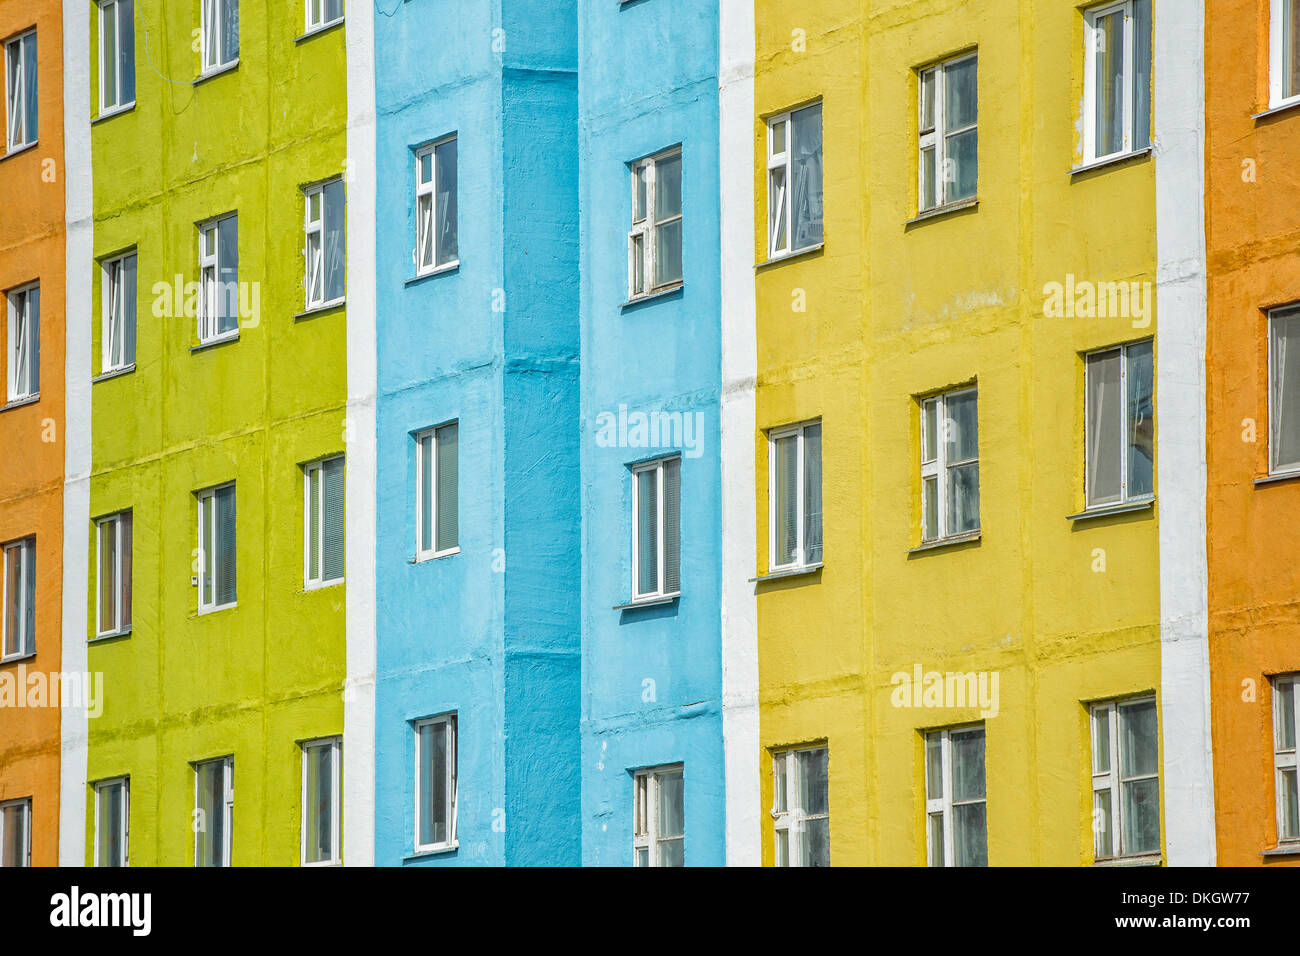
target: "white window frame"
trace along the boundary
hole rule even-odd
[[[207,509],[215,508],[215,494],[226,488],[234,488],[236,482],[230,481],[201,490],[196,495],[198,502],[198,614],[204,614],[223,610],[237,606],[237,600],[224,604],[216,604],[216,584],[213,580],[213,602],[205,603],[203,598],[207,574],[207,559],[209,544],[206,540],[205,529],[205,516]],[[213,513],[213,526],[215,535],[216,521]],[[215,563],[212,575],[215,579]]]
[[[646,855],[645,867],[658,867],[658,843],[673,840],[681,840],[683,849],[683,863],[685,863],[685,830],[684,763],[666,765],[640,769],[633,774],[633,867],[641,867],[640,857],[643,850]],[[681,774],[683,783],[683,834],[663,837],[658,833],[660,778],[673,774]]]
[[[331,20],[325,20],[325,0],[305,0],[305,35],[321,31],[342,22],[345,17],[345,12]],[[313,3],[320,6],[320,17],[318,21],[313,21]],[[341,3],[341,7],[345,7],[345,4]]]
[[[191,764],[194,771],[194,807],[196,811],[201,810],[199,789],[200,767],[219,762],[222,766],[223,783],[222,820],[222,842],[220,867],[229,867],[233,865],[232,849],[233,801],[233,754],[208,760],[197,761]],[[200,842],[206,834],[207,828],[205,820],[205,828],[194,833],[194,866],[198,867]]]
[[[22,562],[19,572],[20,578],[19,593],[15,599],[18,603],[18,618],[20,622],[27,622],[27,579],[34,574],[35,552],[35,535],[7,542],[0,549],[0,574],[4,574],[0,581],[0,663],[34,656],[36,652],[34,626],[32,633],[22,635],[25,639],[20,647],[11,654],[4,654],[3,650],[10,642],[8,631],[8,609],[11,598],[8,592],[10,572],[10,562],[16,560]]]
[[[823,814],[809,814],[799,803],[802,782],[797,755],[803,752],[826,750],[829,762],[828,744],[821,744],[796,747],[773,752],[773,804],[770,811],[774,824],[773,860],[776,867],[798,867],[803,857],[803,842],[805,838],[807,820],[829,818],[829,779],[828,775],[827,812]],[[785,810],[781,810],[779,804],[783,794],[778,779],[784,779]]]
[[[325,505],[324,500],[324,466],[336,462],[345,462],[345,455],[334,455],[308,463],[303,466],[304,480],[304,589],[308,590],[337,584],[344,581],[344,574],[334,578],[326,578],[324,564]],[[313,478],[316,473],[320,475],[321,484],[320,488],[319,513],[312,514],[311,485]],[[316,527],[318,548],[321,550],[317,556],[318,573],[316,577],[311,576],[312,549],[311,532],[313,523]]]
[[[419,432],[415,434],[416,454],[416,562],[458,554],[460,550],[458,530],[456,545],[442,550],[437,549],[439,521],[438,497],[439,483],[438,458],[439,430],[452,425],[457,427],[457,479],[459,483],[459,420],[452,420]],[[431,485],[430,503],[433,513],[430,525],[431,540],[426,542],[421,539],[424,522],[424,507],[422,501],[422,492],[427,472]],[[426,456],[423,443],[426,438],[431,438],[430,451]],[[457,520],[459,526],[459,493],[457,499]]]
[[[138,277],[138,258],[135,249],[101,261],[102,281],[101,373],[120,371],[133,367],[135,363],[135,357],[131,356],[131,361],[126,361],[126,304],[123,300],[123,282],[127,259],[136,259]]]
[[[224,47],[224,34],[220,27],[225,18],[223,15],[227,6],[233,4],[238,8],[238,0],[201,0],[200,11],[200,30],[201,76],[231,68],[239,62],[239,55],[237,51],[232,57],[229,50],[221,49],[209,50],[209,31],[215,32],[214,47]],[[211,58],[209,52],[215,54]]]
[[[681,455],[670,455],[638,464],[631,467],[632,477],[632,585],[633,601],[661,599],[666,600],[680,595],[680,524],[678,530],[679,584],[677,590],[669,591],[665,590],[666,535],[664,498],[665,482],[665,465],[670,461],[681,461]],[[656,589],[650,592],[640,592],[640,538],[638,476],[647,471],[656,471],[657,519],[657,554]],[[681,487],[681,467],[679,463],[679,502]]]
[[[970,386],[923,397],[920,402],[921,428],[921,516],[922,542],[927,543],[941,541],[949,538],[971,536],[980,533],[982,521],[973,529],[961,532],[953,532],[947,527],[948,521],[947,510],[949,489],[948,474],[950,468],[979,462],[978,447],[978,386]],[[977,429],[976,454],[975,458],[947,461],[944,429],[948,420],[947,405],[949,400],[968,393],[976,393],[977,413]],[[937,484],[937,529],[934,535],[927,536],[925,524],[925,482],[933,478]],[[925,456],[928,432],[925,409],[932,403],[937,403],[936,422],[940,432],[935,438],[936,458],[927,460]]]
[[[1122,776],[1120,711],[1124,708],[1138,705],[1155,703],[1155,697],[1150,694],[1095,702],[1089,706],[1090,770],[1092,779],[1094,834],[1094,862],[1105,862],[1114,860],[1154,858],[1160,856],[1160,850],[1131,851],[1124,844],[1123,784],[1143,780],[1159,779],[1159,760],[1155,773],[1126,777]],[[1113,841],[1112,852],[1108,854],[1100,852],[1101,833],[1095,828],[1096,793],[1109,791],[1112,820],[1108,821]],[[1107,720],[1109,740],[1108,770],[1099,772],[1097,768],[1098,735],[1097,730],[1098,720]]]
[[[413,844],[416,853],[420,853],[453,849],[458,846],[457,812],[458,780],[458,754],[459,746],[457,713],[449,712],[413,722],[414,736],[414,789],[415,802]],[[420,842],[422,795],[420,787],[421,773],[420,728],[444,724],[448,726],[448,738],[447,776],[445,782],[447,789],[448,827],[447,840],[440,843],[424,844]]]
[[[628,234],[628,301],[634,301],[674,289],[684,284],[684,275],[663,284],[656,284],[657,253],[656,228],[684,220],[681,211],[660,221],[655,218],[658,165],[665,161],[682,157],[682,146],[675,146],[629,164],[631,177],[632,225]],[[645,207],[641,218],[637,219],[638,191],[642,175],[645,181]],[[636,282],[638,259],[642,271],[642,289],[638,290]]]
[[[93,863],[95,867],[103,866],[100,861],[101,837],[100,821],[101,793],[104,789],[120,785],[122,789],[122,816],[116,823],[120,831],[120,844],[122,851],[120,862],[111,865],[122,867],[129,866],[129,828],[130,782],[129,776],[120,776],[94,782],[94,830]]]
[[[324,195],[324,188],[343,181],[340,176],[304,188],[304,247],[303,252],[305,264],[304,285],[305,306],[307,310],[323,309],[342,304],[346,299],[346,285],[343,295],[325,300],[325,280],[324,265],[326,258],[326,238],[328,234],[325,228],[326,205]],[[312,219],[312,198],[318,198],[319,218]],[[313,296],[313,270],[319,275],[319,293]],[[341,242],[346,242],[346,232],[339,232]]]
[[[131,625],[123,623],[125,601],[123,571],[124,556],[123,535],[123,519],[133,522],[133,510],[128,509],[106,515],[96,520],[96,550],[95,557],[96,579],[96,633],[98,637],[115,636],[131,632]],[[106,533],[114,534],[115,556],[114,579],[112,583],[116,590],[114,605],[116,619],[108,624],[102,619],[104,579],[102,558]]]
[[[1288,19],[1290,7],[1289,0],[1270,0],[1269,33],[1269,108],[1274,110],[1300,101],[1300,89],[1290,96],[1284,95],[1285,83],[1288,65],[1286,61],[1288,52],[1294,57],[1300,56],[1300,49],[1287,51]]]
[[[1287,827],[1283,816],[1285,803],[1284,798],[1284,774],[1288,771],[1300,778],[1300,767],[1297,760],[1297,747],[1300,743],[1300,674],[1292,673],[1272,677],[1274,699],[1273,714],[1273,744],[1275,775],[1275,810],[1278,842],[1280,846],[1293,847],[1300,843],[1300,833],[1284,836]],[[1292,695],[1294,724],[1292,728],[1293,746],[1284,749],[1282,739],[1283,715],[1276,703],[1278,689],[1283,686],[1290,686]]]
[[[98,0],[99,82],[98,116],[102,118],[128,109],[135,105],[135,99],[106,104],[107,95],[105,82],[108,70],[112,69],[118,97],[121,96],[122,83],[120,49],[121,38],[120,31],[121,6],[125,4],[130,6],[133,19],[135,0]],[[104,25],[106,12],[111,7],[115,18],[114,39],[114,48],[110,51],[105,44],[105,29]],[[132,68],[134,68],[134,51],[132,51]]]
[[[1105,3],[1083,11],[1085,26],[1085,78],[1083,107],[1084,131],[1084,162],[1088,164],[1100,162],[1134,152],[1135,112],[1134,82],[1136,69],[1133,0],[1118,0],[1118,2]],[[1097,154],[1096,97],[1097,84],[1096,69],[1097,39],[1099,35],[1097,19],[1117,12],[1123,12],[1123,39],[1124,45],[1122,123],[1123,135],[1121,148],[1117,151],[1101,155]]]
[[[342,742],[339,736],[304,741],[301,745],[301,790],[300,865],[304,867],[337,866],[341,864],[341,756]],[[309,862],[307,858],[309,819],[308,807],[309,779],[309,752],[313,750],[327,748],[331,751],[331,778],[329,782],[331,807],[331,843],[329,855],[325,860]]]
[[[1269,475],[1300,474],[1300,461],[1285,463],[1278,462],[1277,421],[1279,410],[1274,400],[1277,369],[1273,360],[1274,352],[1274,332],[1276,324],[1280,319],[1300,318],[1300,306],[1295,304],[1268,309],[1266,323],[1266,360],[1268,368],[1267,394],[1268,416],[1268,449]],[[1294,408],[1291,414],[1300,415],[1300,393],[1292,397]]]
[[[808,427],[821,425],[821,420],[817,419],[773,429],[768,432],[769,522],[769,570],[774,571],[821,566],[821,561],[807,562],[805,498],[806,465],[805,452],[805,432]],[[778,563],[777,448],[778,439],[797,436],[796,494],[796,545],[793,562],[785,564]]]
[[[218,331],[219,315],[219,301],[224,292],[221,279],[222,267],[220,256],[220,223],[233,218],[238,231],[238,213],[230,213],[206,220],[198,224],[199,236],[199,275],[200,293],[198,303],[198,337],[200,344],[206,345],[238,338],[240,325],[237,307],[235,326],[232,330],[222,332]]]
[[[978,194],[978,181],[974,195],[968,197],[948,198],[948,179],[944,174],[947,164],[947,142],[950,137],[973,130],[977,130],[979,125],[978,88],[975,121],[969,125],[949,130],[945,128],[945,89],[947,70],[971,60],[978,60],[978,50],[930,65],[918,71],[917,100],[918,133],[917,148],[918,169],[917,192],[918,213],[925,213],[958,203],[971,202]],[[935,186],[935,204],[926,207],[924,193],[925,153],[926,149],[933,149],[933,173]],[[924,88],[926,76],[934,76],[934,113],[932,126],[925,126],[924,109]]]
[[[821,108],[823,102],[819,100],[769,117],[766,121],[766,144],[767,162],[766,166],[768,259],[791,256],[820,247],[819,243],[793,249],[793,141],[794,133],[792,119],[795,114],[807,109]],[[777,221],[773,213],[773,173],[779,170],[784,172],[784,190],[780,207],[784,228],[784,245],[777,246]],[[774,129],[783,125],[785,132],[784,150],[774,151]]]
[[[39,348],[40,326],[39,304],[34,325],[32,320],[31,293],[40,289],[40,282],[33,282],[9,290],[6,294],[8,321],[6,353],[7,387],[7,402],[12,403],[39,398]],[[37,358],[36,372],[36,388],[32,389],[32,351],[35,342]],[[19,335],[20,311],[22,335]]]
[[[984,723],[926,731],[924,738],[925,781],[923,785],[925,798],[926,866],[933,866],[934,852],[931,819],[936,815],[941,815],[943,839],[943,867],[956,867],[955,857],[954,806],[985,804],[986,842],[985,852],[987,858],[987,805],[988,801],[987,780],[987,733]],[[983,799],[954,801],[952,742],[952,737],[983,732],[985,741],[986,779]],[[928,788],[930,751],[929,742],[937,737],[940,742],[941,775],[943,791],[940,797],[930,798]]]
[[[1129,495],[1129,444],[1128,437],[1131,427],[1129,419],[1131,410],[1128,399],[1129,357],[1130,350],[1136,346],[1151,345],[1154,361],[1154,344],[1151,338],[1091,351],[1085,354],[1084,420],[1085,456],[1085,510],[1105,509],[1127,504],[1153,500],[1155,496],[1153,474],[1153,490],[1139,495]],[[1115,352],[1119,352],[1121,361],[1120,390],[1122,415],[1120,441],[1120,455],[1121,493],[1119,500],[1095,502],[1091,499],[1092,437],[1089,433],[1092,366],[1093,362]],[[1153,360],[1152,377],[1152,392],[1154,405],[1154,364]]]
[[[37,30],[33,28],[5,40],[5,89],[6,145],[8,154],[35,145],[38,137],[29,137],[30,131],[26,129],[27,99],[30,93],[26,89],[26,38],[36,35]],[[19,59],[16,72],[10,64],[15,55]],[[16,77],[15,88],[10,87],[10,77]],[[16,138],[16,134],[21,126],[22,138]]]
[[[416,246],[413,254],[417,276],[430,275],[459,268],[459,241],[457,245],[457,256],[440,266],[437,261],[437,238],[442,224],[437,207],[437,152],[439,148],[453,142],[457,142],[458,134],[452,134],[418,148],[414,152],[416,194],[415,195]],[[427,181],[422,178],[422,159],[430,156],[430,177]],[[421,212],[421,205],[427,201],[429,209],[427,219]],[[425,264],[423,254],[427,246],[429,253],[429,264]],[[459,160],[459,149],[457,144],[457,164]],[[459,206],[457,202],[457,219],[459,215]],[[457,220],[457,235],[459,235],[459,224]]]
[[[25,844],[25,859],[21,866],[31,868],[32,821],[32,797],[26,797],[17,799],[0,802],[0,811],[13,807],[18,806],[23,809],[23,821]],[[3,830],[5,814],[0,812],[0,847],[3,846],[4,835]]]

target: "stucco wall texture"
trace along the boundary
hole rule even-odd
[[[36,28],[38,59],[38,137],[35,146],[0,157],[0,194],[5,211],[0,216],[0,293],[38,281],[40,289],[40,333],[39,400],[0,409],[0,544],[35,535],[36,554],[35,655],[0,665],[0,679],[14,682],[18,693],[27,695],[19,675],[45,674],[45,680],[61,671],[63,495],[65,409],[64,404],[64,164],[61,12],[59,0],[0,0],[0,41]],[[31,864],[44,867],[58,862],[60,719],[59,701],[47,695],[41,706],[6,707],[0,721],[0,801],[31,799]],[[8,356],[8,305],[0,300],[0,356]]]

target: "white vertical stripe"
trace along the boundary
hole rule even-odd
[[[1158,336],[1156,374],[1159,493],[1159,546],[1162,660],[1161,669],[1166,854],[1169,865],[1215,865],[1216,857],[1209,693],[1206,522],[1206,290],[1204,218],[1204,4],[1197,0],[1164,0],[1153,7],[1153,50],[1156,186]]]
[[[66,673],[86,673],[88,665],[88,610],[86,596],[88,569],[89,478],[92,465],[91,442],[91,314],[93,266],[93,186],[90,144],[90,78],[89,71],[90,5],[81,0],[64,0],[62,72],[64,116],[64,157],[62,175],[65,192],[65,381],[66,413],[62,424],[65,456],[62,605],[62,670]],[[85,865],[85,823],[88,732],[86,709],[63,706],[61,713],[59,864],[65,866]]]
[[[345,493],[346,525],[346,662],[343,799],[343,861],[348,866],[374,865],[376,608],[376,404],[377,382],[376,324],[376,153],[374,3],[349,1],[346,13],[348,123],[347,232],[348,270],[347,336],[348,432]]]
[[[751,579],[756,555],[754,439],[756,427],[754,396],[756,370],[754,248],[754,76],[755,20],[753,0],[720,0],[719,108],[720,112],[722,391],[721,403],[722,561],[721,619],[723,728],[725,753],[726,857],[728,865],[757,866],[760,862],[759,723],[756,600]]]

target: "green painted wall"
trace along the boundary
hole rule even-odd
[[[242,0],[239,66],[197,84],[199,4],[137,0],[135,40],[137,103],[134,109],[96,122],[92,131],[94,187],[95,321],[90,375],[100,374],[101,257],[135,246],[138,256],[136,370],[93,384],[91,518],[127,508],[134,510],[133,632],[90,644],[90,670],[104,672],[104,714],[90,721],[88,781],[130,774],[132,865],[193,864],[194,761],[233,753],[235,795],[232,857],[235,865],[293,865],[299,858],[301,760],[297,741],[343,733],[344,587],[303,590],[303,463],[344,451],[345,308],[303,316],[303,186],[344,172],[346,105],[344,27],[296,42],[304,31],[302,4]],[[259,312],[241,321],[239,340],[194,352],[197,322],[154,289],[198,280],[198,221],[235,210],[239,216],[239,274]],[[237,607],[198,616],[196,587],[197,511],[195,491],[230,480],[237,482]],[[90,525],[89,630],[94,638],[95,543]],[[87,785],[87,860],[94,850],[93,788]],[[87,46],[93,65],[98,44],[94,15]],[[92,117],[98,114],[97,67],[92,67]]]

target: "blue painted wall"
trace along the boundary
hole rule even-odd
[[[375,860],[378,865],[577,864],[580,856],[579,605],[578,254],[576,0],[396,0],[375,20],[378,177],[377,303],[378,395],[377,635]],[[414,742],[411,720],[454,710],[459,714],[458,850],[414,859]],[[459,270],[414,281],[414,147],[454,132],[458,135]],[[415,431],[459,419],[460,554],[415,564]]]
[[[586,0],[580,6],[579,134],[581,198],[582,522],[583,862],[592,865],[632,865],[633,769],[664,764],[684,763],[686,865],[721,865],[725,863],[720,621],[721,560],[720,473],[720,253],[718,157],[718,0],[639,0],[624,4]],[[617,412],[621,403],[631,412],[678,411],[703,415],[698,457],[684,456],[681,473],[681,597],[672,605],[624,611],[611,609],[631,600],[631,474],[627,466],[671,449],[603,447],[596,440],[598,415]],[[681,143],[683,162],[683,291],[624,309],[627,292],[627,234],[632,220],[629,162]]]

